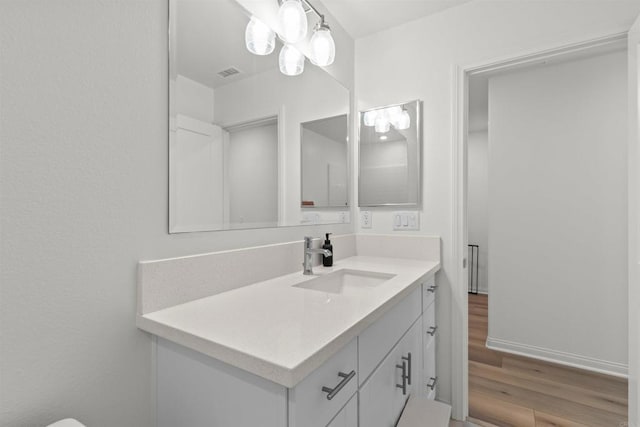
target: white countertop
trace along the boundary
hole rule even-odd
[[[293,387],[381,316],[385,312],[441,267],[439,262],[357,256],[338,261],[332,268],[314,267],[315,276],[304,276],[301,271],[139,316],[136,321],[139,328],[197,351],[287,387]],[[335,294],[292,286],[341,269],[350,269],[396,275],[379,286],[356,289],[340,294]]]

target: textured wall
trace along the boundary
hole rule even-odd
[[[40,426],[70,415],[93,427],[144,427],[153,425],[152,337],[135,328],[136,296],[136,266],[138,261],[301,239],[304,234],[319,236],[326,230],[344,234],[353,228],[349,225],[168,235],[168,208],[167,1],[150,0],[3,0],[0,4],[0,234],[0,379],[0,426]]]

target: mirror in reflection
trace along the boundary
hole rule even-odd
[[[381,107],[361,112],[359,130],[359,206],[367,207],[380,206],[395,206],[416,207],[420,206],[421,192],[421,156],[422,136],[420,102],[414,101],[408,103]]]
[[[293,78],[280,73],[277,53],[283,45],[276,37],[274,53],[262,56],[250,53],[245,46],[245,31],[252,16],[233,0],[170,0],[170,59],[169,232],[185,232],[335,223],[348,221],[348,199],[347,180],[349,92],[325,70],[307,62],[304,73]],[[303,206],[306,198],[315,202],[313,213]],[[310,149],[324,154],[313,159],[305,156]],[[343,133],[341,144],[332,139]],[[322,137],[327,147],[320,147]]]
[[[302,204],[302,208],[343,208],[348,206],[348,115],[343,115],[306,122],[301,124]]]

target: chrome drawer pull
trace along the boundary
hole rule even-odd
[[[437,382],[437,377],[430,377],[431,382],[427,384],[427,387],[431,389],[432,390],[434,390]]]
[[[438,287],[438,285],[434,285],[436,284],[432,285],[427,289],[428,292],[435,293],[435,292]]]
[[[355,370],[353,370],[347,374],[340,372],[338,374],[339,377],[343,378],[338,385],[333,388],[333,389],[325,386],[321,387],[323,392],[327,393],[327,400],[332,400],[336,395],[355,375]]]
[[[407,364],[406,366],[406,361],[403,360],[402,365],[396,365],[396,369],[397,368],[402,370],[402,377],[401,375],[402,380],[402,384],[396,384],[396,387],[402,389],[403,395],[406,395],[407,378],[406,374]]]
[[[432,326],[428,328],[427,333],[428,334],[432,336],[434,336],[438,328],[437,326]]]
[[[407,379],[407,384],[410,385],[411,385],[411,379],[412,373],[411,375],[412,367],[412,360],[411,351],[410,353],[409,351],[408,356],[404,357],[403,355],[402,360],[403,360],[407,361],[408,365],[408,367],[407,372],[408,370]]]

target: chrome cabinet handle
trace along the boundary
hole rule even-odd
[[[407,384],[410,385],[411,385],[411,379],[412,373],[411,375],[412,369],[412,357],[411,352],[408,352],[408,354],[405,358],[403,355],[402,360],[403,360],[407,361],[408,365],[408,366],[407,373],[408,371],[407,378]]]
[[[437,377],[430,377],[430,382],[426,386],[432,390],[434,390],[437,382]]]
[[[347,374],[339,371],[338,376],[343,378],[334,388],[330,388],[325,386],[321,387],[323,392],[327,393],[327,400],[332,400],[337,394],[355,375],[355,370],[353,370]]]
[[[432,285],[427,289],[428,292],[435,293],[435,292],[438,287],[438,285],[434,285],[436,284]]]
[[[407,383],[406,370],[407,368],[406,361],[402,361],[402,365],[396,365],[396,369],[397,368],[402,370],[402,377],[401,375],[402,380],[402,384],[396,384],[396,387],[402,389],[403,395],[406,395],[406,389]]]
[[[432,336],[434,336],[438,328],[437,326],[432,326],[428,328],[427,333],[428,334]]]

